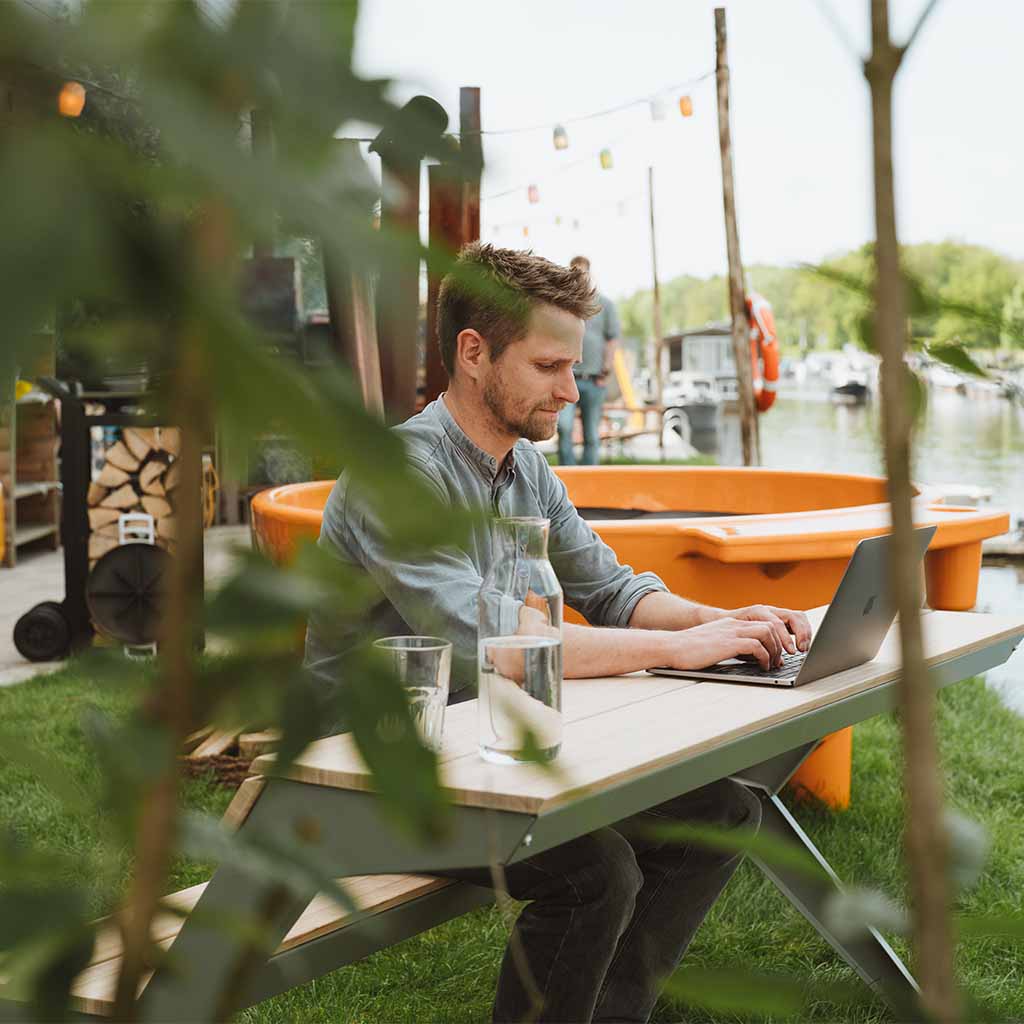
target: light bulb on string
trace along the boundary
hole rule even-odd
[[[693,106],[691,97],[688,95],[680,96],[679,103],[679,108],[682,115],[685,118],[691,117],[693,113]]]
[[[626,215],[626,204],[624,201],[620,201],[617,205],[618,213],[620,217]]]
[[[652,120],[659,121],[665,120],[667,115],[667,105],[664,97],[655,97],[650,100],[650,111]]]
[[[539,203],[540,199],[538,186],[535,184],[528,185],[528,200],[531,204],[535,204]]]
[[[599,157],[601,169],[608,170],[613,168],[613,158],[611,150],[609,148],[605,148],[600,151]]]
[[[564,126],[560,125],[556,125],[553,130],[553,142],[555,150],[564,150],[568,148],[569,142],[567,132]]]
[[[86,99],[86,89],[77,81],[68,81],[63,84],[58,96],[58,111],[60,115],[69,118],[78,118],[83,111]]]
[[[529,237],[529,227],[525,225],[524,225],[522,229],[523,238],[524,237]]]
[[[580,222],[579,219],[574,219],[572,223],[573,230],[579,230],[580,226]]]
[[[554,224],[559,227],[562,223],[562,219],[561,215],[556,215],[554,218]]]

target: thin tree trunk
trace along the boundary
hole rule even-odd
[[[659,280],[657,262],[654,187],[654,168],[650,165],[648,169],[649,189],[649,210],[653,289],[653,328],[654,334],[651,365],[651,379],[656,388],[657,404],[662,406],[664,399],[663,391],[664,385],[662,374],[662,359],[663,327]]]
[[[160,636],[160,671],[156,689],[143,710],[163,730],[168,746],[164,765],[141,797],[136,831],[135,864],[127,905],[120,918],[124,955],[116,989],[113,1019],[123,1021],[136,1019],[136,995],[143,972],[148,968],[151,923],[166,888],[168,869],[177,838],[179,781],[177,755],[184,738],[194,727],[193,716],[195,677],[193,650],[202,613],[202,593],[201,456],[203,440],[209,431],[210,415],[202,339],[187,321],[175,341],[178,356],[169,405],[170,420],[180,428],[181,446],[177,458],[181,461],[182,471],[177,493],[178,535]],[[221,274],[234,257],[228,244],[227,214],[223,207],[211,205],[200,219],[196,236],[197,263]]]
[[[725,222],[729,271],[729,292],[734,362],[736,366],[743,458],[745,466],[760,465],[759,428],[753,394],[749,336],[750,331],[746,313],[744,278],[739,243],[735,203],[729,105],[729,74],[727,53],[726,17],[724,8],[715,8],[716,43],[716,73],[719,133]]]
[[[934,721],[935,698],[923,660],[919,582],[911,510],[911,423],[905,349],[905,299],[896,228],[892,151],[892,90],[904,51],[890,43],[887,0],[871,0],[872,54],[864,69],[871,91],[874,159],[874,190],[876,223],[875,340],[882,358],[881,377],[884,442],[892,520],[892,546],[891,583],[899,615],[902,662],[900,692],[905,758],[906,822],[905,840],[910,872],[916,954],[915,969],[922,988],[922,1005],[930,1018],[951,1024],[962,1019],[960,1000],[953,974],[953,946],[949,913],[948,852],[942,821],[942,788]]]

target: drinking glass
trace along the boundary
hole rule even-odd
[[[384,653],[388,659],[392,671],[406,689],[413,718],[425,745],[438,753],[441,747],[445,709],[448,700],[452,650],[452,644],[442,638],[426,636],[394,636],[375,640],[373,646]]]

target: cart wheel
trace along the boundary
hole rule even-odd
[[[97,561],[86,582],[86,602],[94,623],[102,632],[125,644],[141,646],[155,642],[159,634],[171,561],[170,556],[162,549],[147,543],[129,543],[114,548]]]
[[[14,644],[19,653],[28,660],[38,662],[64,659],[70,651],[71,637],[70,625],[61,605],[57,602],[46,601],[36,605],[18,619],[14,629]]]

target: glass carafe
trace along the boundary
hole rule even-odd
[[[499,519],[493,525],[492,563],[479,593],[478,664],[478,714],[480,755],[486,760],[504,765],[554,759],[561,747],[562,635],[563,594],[547,555],[549,520],[524,517]]]

